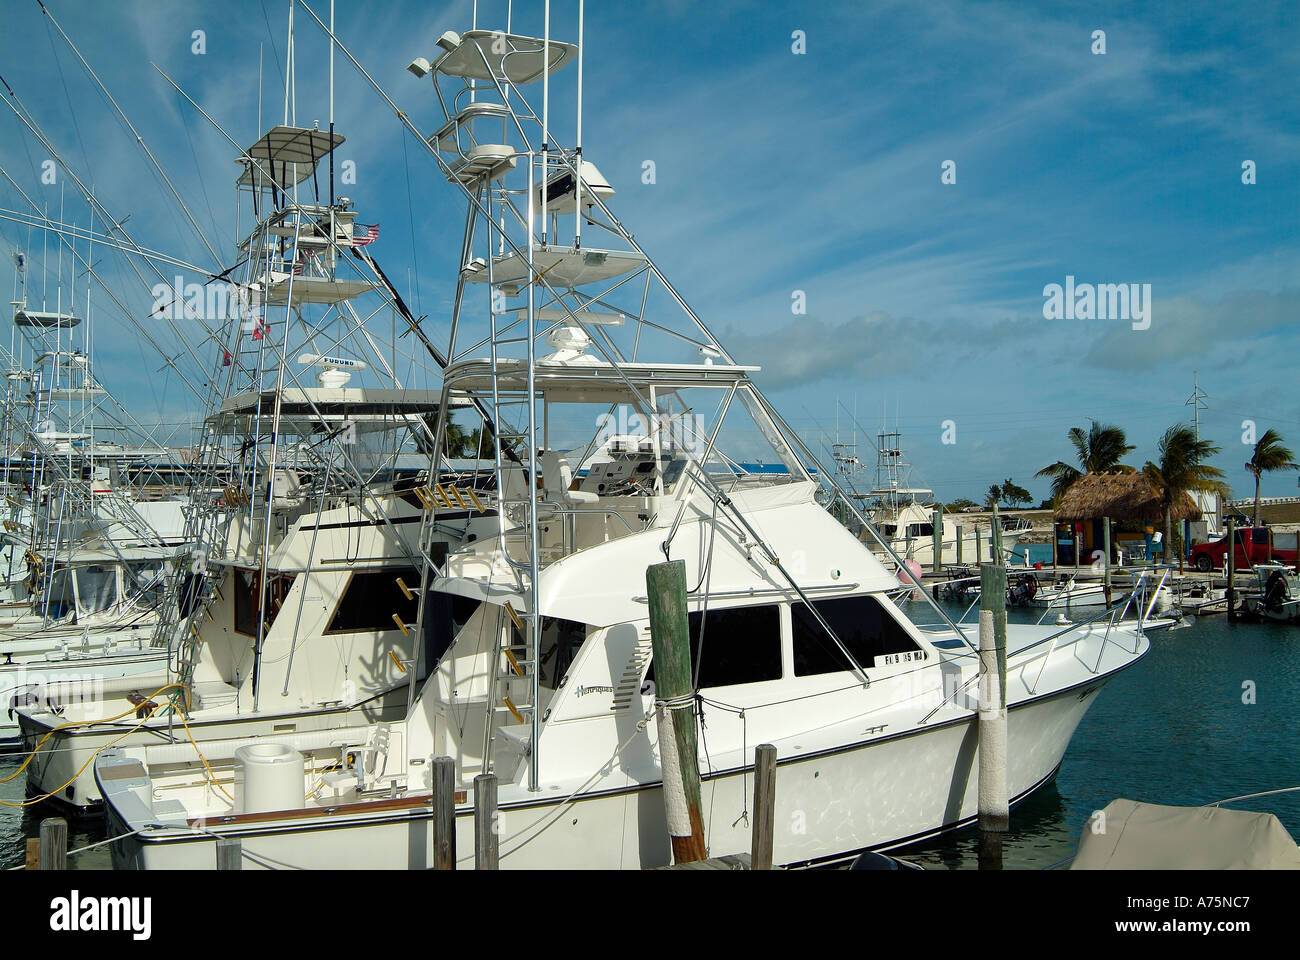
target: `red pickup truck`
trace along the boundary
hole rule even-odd
[[[1297,533],[1274,533],[1269,527],[1240,528],[1234,532],[1235,545],[1234,558],[1234,569],[1245,570],[1256,564],[1268,562],[1270,555],[1270,537],[1272,541],[1271,556],[1274,562],[1295,566],[1297,559]],[[1227,535],[1217,540],[1195,545],[1190,552],[1190,562],[1198,570],[1205,572],[1225,567],[1227,550]]]

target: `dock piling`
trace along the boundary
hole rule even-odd
[[[1112,601],[1111,568],[1111,522],[1109,517],[1102,517],[1103,529],[1103,544],[1104,558],[1103,565],[1104,595],[1107,608],[1111,607]]]
[[[1227,549],[1225,560],[1225,570],[1227,581],[1226,595],[1227,605],[1227,618],[1229,622],[1235,622],[1236,618],[1235,573],[1235,550],[1236,546],[1234,521],[1226,521]]]
[[[454,870],[456,865],[455,810],[455,762],[452,757],[434,757],[432,770],[433,834],[433,870]]]
[[[216,851],[216,870],[242,870],[242,844],[239,839],[219,837],[215,841]]]
[[[478,774],[474,779],[475,803],[475,870],[495,870],[499,868],[499,839],[496,825],[497,811],[497,778],[493,773]]]
[[[1006,602],[1007,580],[1005,567],[998,564],[981,565],[981,592],[979,622],[980,689],[978,719],[979,762],[978,775],[978,815],[980,835],[980,869],[1002,869],[1002,836],[1009,826],[1009,803],[1006,773],[1007,756],[1006,663]]]
[[[942,547],[943,543],[942,530],[942,509],[936,505],[932,511],[932,571],[937,578],[940,574],[942,569]]]
[[[775,795],[777,748],[771,744],[760,744],[755,751],[754,817],[752,827],[751,870],[771,870],[773,865],[775,809]]]
[[[647,591],[656,687],[656,716],[666,819],[675,863],[691,862],[706,859],[694,708],[694,693],[687,607],[685,562],[678,560],[649,565],[646,571]]]
[[[66,870],[68,825],[65,819],[56,817],[44,819],[40,824],[39,847],[39,870]]]

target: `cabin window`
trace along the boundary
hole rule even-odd
[[[257,637],[257,613],[260,596],[260,571],[236,568],[234,572],[234,603],[235,611],[234,628],[237,633],[252,637]],[[294,575],[272,575],[267,581],[266,598],[268,614],[265,618],[265,632],[269,631],[294,579]]]
[[[543,617],[540,641],[540,669],[538,677],[539,685],[548,689],[555,690],[563,679],[587,635],[588,627],[584,623],[553,617]],[[528,642],[511,620],[507,619],[510,631],[510,643],[518,656],[521,647],[526,649]]]
[[[53,619],[60,619],[70,614],[75,614],[75,598],[72,575],[72,571],[68,568],[63,568],[53,572],[48,589],[48,616]]]
[[[438,662],[450,647],[461,630],[481,604],[479,600],[433,591],[428,596],[424,617],[425,649],[425,663],[430,667]]]
[[[540,685],[549,689],[557,689],[559,682],[563,679],[587,635],[587,628],[585,624],[560,618],[544,617],[542,623],[540,669],[538,681]]]
[[[393,568],[355,574],[351,576],[325,633],[347,633],[398,630],[392,615],[398,614],[404,624],[414,624],[418,615],[418,591],[421,580],[420,572],[413,567]],[[396,582],[399,577],[405,583],[412,595],[409,600]]]
[[[77,568],[77,586],[80,616],[106,611],[116,603],[117,595],[116,567],[96,564]]]
[[[776,680],[782,678],[780,622],[779,609],[775,604],[712,610],[705,615],[697,611],[688,615],[692,664],[698,663],[698,688],[712,688]],[[652,660],[646,680],[654,680],[654,666]],[[703,624],[703,647],[701,653],[701,628]]]
[[[1264,545],[1268,544],[1268,530],[1264,528],[1257,528],[1251,531],[1251,540],[1253,544]]]
[[[875,597],[861,595],[815,601],[817,610],[832,628],[860,666],[866,668],[907,660],[924,659],[925,655],[899,622],[892,617]],[[795,676],[806,676],[852,670],[851,666],[817,619],[803,602],[792,604],[792,639]]]

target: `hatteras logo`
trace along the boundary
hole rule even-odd
[[[57,932],[131,932],[135,941],[148,940],[151,935],[151,918],[152,906],[151,897],[81,897],[78,890],[73,889],[68,897],[56,897],[51,902],[50,930]]]
[[[1043,317],[1050,320],[1073,319],[1125,320],[1132,321],[1133,330],[1147,330],[1151,323],[1151,283],[1107,284],[1076,283],[1073,275],[1067,275],[1065,284],[1050,283],[1043,288],[1044,303]]]

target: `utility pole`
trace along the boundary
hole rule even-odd
[[[1194,390],[1192,394],[1185,403],[1185,406],[1189,406],[1193,407],[1194,428],[1196,440],[1199,442],[1199,414],[1201,410],[1208,409],[1208,405],[1204,403],[1208,396],[1199,387],[1198,372],[1194,370]]]

